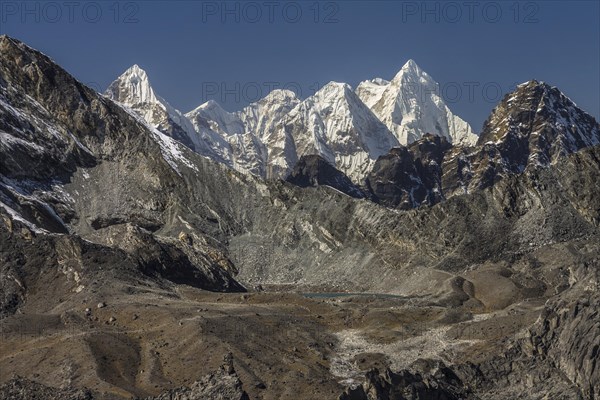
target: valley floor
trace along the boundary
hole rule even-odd
[[[292,293],[260,292],[241,294],[213,293],[180,286],[177,294],[131,288],[128,293],[104,299],[97,294],[81,292],[49,313],[41,315],[28,310],[1,320],[2,340],[0,346],[0,383],[6,383],[14,374],[54,387],[87,387],[99,399],[122,399],[157,395],[167,389],[188,385],[217,369],[226,354],[232,353],[234,367],[251,399],[336,399],[348,386],[362,384],[365,372],[374,367],[384,371],[389,365],[395,372],[420,358],[440,359],[453,363],[480,358],[501,348],[504,341],[535,321],[543,304],[538,301],[526,301],[494,314],[472,314],[466,311],[419,304],[419,300],[373,295],[333,295],[307,296]]]

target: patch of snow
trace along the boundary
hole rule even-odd
[[[412,363],[420,358],[443,359],[444,352],[463,348],[479,342],[479,340],[450,340],[446,335],[451,326],[431,329],[417,336],[391,343],[380,344],[369,341],[361,331],[356,329],[349,329],[336,333],[339,343],[335,349],[335,356],[331,359],[330,371],[333,375],[341,379],[340,383],[353,383],[357,384],[363,381],[365,372],[352,360],[361,353],[381,353],[387,356],[392,370],[397,371],[408,367]]]
[[[0,205],[11,217],[13,219],[22,223],[28,227],[28,228],[36,233],[46,234],[50,233],[47,230],[40,228],[36,225],[28,221],[24,218],[15,210],[0,200]]]

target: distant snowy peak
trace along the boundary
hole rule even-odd
[[[426,133],[430,133],[447,138],[451,142],[456,144],[471,145],[476,143],[477,137],[468,123],[452,113],[439,95],[439,86],[435,80],[418,66],[413,60],[409,60],[394,77],[390,82],[386,81],[380,78],[362,82],[358,86],[356,92],[361,99],[389,129],[401,144],[409,144],[423,137]]]
[[[299,101],[293,92],[286,90],[274,90],[264,98],[236,112],[229,112],[225,110],[216,102],[212,100],[201,105],[185,115],[191,120],[196,130],[208,129],[215,132],[227,142],[230,149],[231,156],[230,165],[239,171],[248,172],[264,177],[266,177],[268,152],[267,138],[272,134],[274,127]]]
[[[205,128],[197,130],[188,118],[155,93],[146,72],[137,65],[133,65],[114,81],[106,90],[105,95],[115,101],[131,109],[144,119],[147,123],[161,132],[179,141],[198,153],[216,160],[227,163],[229,150],[226,143],[215,133]]]
[[[182,121],[182,114],[169,105],[166,101],[156,95],[150,83],[147,73],[136,64],[129,68],[120,76],[115,81],[111,83],[105,93],[107,97],[134,110],[148,122],[157,127],[167,118],[171,116],[179,123],[186,125],[187,121]]]
[[[252,132],[257,138],[263,140],[271,134],[276,124],[296,106],[300,101],[294,92],[288,90],[276,89],[271,92],[264,98],[256,102],[251,104],[238,113],[239,117],[248,131]]]
[[[273,166],[271,177],[281,177],[290,171],[297,159],[305,155],[319,155],[358,183],[363,178],[377,158],[399,143],[394,137],[352,90],[347,83],[330,82],[312,96],[306,99],[291,110],[277,127],[273,135],[269,137],[269,163]]]
[[[294,92],[287,90],[278,89],[271,92],[265,97],[258,101],[250,104],[241,110],[236,112],[229,112],[222,108],[220,104],[213,100],[208,101],[185,115],[197,126],[206,121],[212,129],[225,137],[247,133],[251,133],[257,137],[261,138],[266,135],[276,122],[286,114],[296,105],[300,102]]]
[[[192,121],[192,122],[196,128],[203,124],[208,123],[211,129],[225,137],[244,133],[245,129],[243,123],[236,113],[231,113],[223,109],[220,104],[213,100],[210,100],[185,115]]]
[[[136,64],[135,64],[118,77],[108,88],[105,94],[110,98],[116,101],[130,106],[134,106],[143,103],[160,103],[152,88],[146,72]]]
[[[317,104],[321,106],[328,106],[332,104],[341,100],[346,100],[352,91],[352,88],[347,83],[331,81],[325,85],[312,96],[306,99],[304,103],[311,104]],[[340,103],[343,104],[347,104],[347,101]]]
[[[297,96],[293,91],[284,89],[275,89],[262,99],[253,104],[267,105],[268,104],[272,105],[275,104],[281,104],[296,103],[300,101]]]

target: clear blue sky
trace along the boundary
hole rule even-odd
[[[155,90],[177,108],[186,112],[212,97],[231,111],[268,92],[273,85],[301,91],[303,98],[330,80],[347,82],[353,86],[362,80],[378,77],[390,79],[408,59],[413,59],[441,84],[441,92],[454,112],[466,119],[477,132],[499,98],[498,89],[506,93],[516,84],[534,78],[557,86],[586,111],[600,120],[600,1],[483,1],[473,2],[369,1],[227,2],[205,1],[78,1],[74,7],[69,2],[5,1],[0,2],[0,30],[46,53],[83,82],[104,90],[113,79],[135,62],[147,70]]]

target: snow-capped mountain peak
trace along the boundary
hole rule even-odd
[[[447,138],[450,142],[469,145],[473,144],[478,140],[468,123],[452,113],[439,94],[439,86],[432,77],[419,67],[414,60],[408,60],[390,82],[378,79],[361,82],[358,87],[356,93],[388,128],[402,144],[409,144],[423,137],[426,133],[430,133]]]
[[[424,72],[413,59],[409,59],[403,66],[400,71],[408,72],[419,75],[423,73]]]
[[[222,108],[220,104],[213,100],[209,100],[186,115],[192,122],[196,130],[208,129],[223,138],[228,144],[230,151],[230,160],[228,164],[239,171],[251,172],[260,176],[266,176],[268,147],[269,137],[273,132],[273,128],[294,106],[300,102],[294,92],[288,90],[278,89],[273,91],[259,101],[250,104],[238,112],[229,112]]]
[[[364,81],[359,84],[356,89],[356,93],[367,106],[372,109],[375,104],[380,101],[385,90],[389,86],[390,82],[382,78],[375,78],[370,80]]]
[[[267,137],[273,133],[273,128],[280,121],[301,101],[293,91],[282,89],[275,89],[262,99],[249,105],[239,112],[238,115],[241,119],[247,130],[251,132],[258,138],[264,141]]]
[[[191,121],[178,110],[173,107],[165,100],[156,94],[152,87],[147,73],[136,64],[128,69],[111,84],[106,91],[105,95],[115,101],[131,109],[153,127],[165,134],[179,141],[198,153],[223,162],[227,161],[227,150],[222,138],[215,133],[207,129],[196,130]]]
[[[298,100],[296,93],[290,90],[286,89],[275,89],[262,99],[257,102],[258,103],[270,102],[277,101],[291,101]]]
[[[370,82],[375,85],[382,86],[388,85],[390,82],[382,78],[375,78],[370,81]]]
[[[330,81],[320,89],[317,93],[321,92],[322,93],[328,93],[336,91],[344,91],[352,90],[351,86],[349,84],[342,82]]]
[[[160,103],[152,88],[146,72],[136,64],[134,64],[115,80],[109,87],[106,94],[111,98],[118,101],[123,104],[133,106],[140,103]]]
[[[360,181],[366,174],[376,159],[398,143],[388,130],[359,98],[347,83],[330,82],[292,109],[275,129],[270,141],[269,161],[272,166],[271,177],[284,176],[301,156],[314,154],[320,156],[352,178],[356,182]]]
[[[438,83],[426,72],[419,67],[414,60],[410,60],[403,65],[403,66],[389,83],[398,85],[407,84],[418,84],[422,87],[414,87],[417,95],[421,95],[421,92],[438,91]]]

